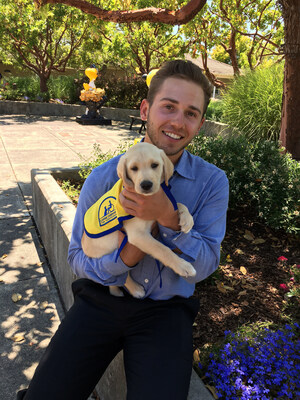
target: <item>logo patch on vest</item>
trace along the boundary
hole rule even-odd
[[[112,196],[109,196],[102,201],[99,207],[98,215],[99,223],[100,226],[104,226],[112,221],[117,218],[117,213],[115,207],[116,198]]]

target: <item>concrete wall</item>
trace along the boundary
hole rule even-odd
[[[76,105],[48,103],[31,102],[21,101],[15,102],[17,101],[0,100],[0,114],[10,114],[8,115],[17,114],[49,116],[72,117],[80,116],[85,113],[86,107],[82,105]],[[129,115],[134,115],[139,116],[139,110],[126,109],[103,107],[101,109],[101,115],[106,118],[116,121],[122,121],[130,123]],[[218,123],[211,121],[205,121],[201,129],[207,136],[218,135],[218,134],[227,135],[231,133],[231,131],[226,124]]]
[[[71,284],[76,278],[67,262],[67,257],[68,249],[75,212],[75,208],[70,200],[55,181],[54,177],[64,179],[79,178],[77,167],[71,169],[58,169],[40,170],[36,169],[32,170],[33,210],[33,215],[43,242],[52,269],[54,274],[66,309],[70,308],[73,302],[73,298],[71,290]],[[97,385],[96,389],[102,400],[126,400],[126,383],[123,362],[123,355],[121,351],[112,362],[106,372]],[[195,372],[193,370],[189,395],[187,400],[213,400],[213,398]]]
[[[10,114],[8,115],[17,114],[33,115],[50,116],[55,116],[74,117],[83,115],[87,108],[83,105],[60,104],[24,101],[18,101],[0,100],[0,114]],[[139,110],[121,109],[117,108],[101,107],[101,115],[106,118],[118,121],[130,122],[129,115],[135,115],[139,116]]]

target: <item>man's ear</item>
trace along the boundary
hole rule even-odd
[[[128,174],[127,167],[127,161],[126,154],[125,154],[120,157],[117,167],[117,173],[120,179],[122,179],[124,183],[130,187],[134,187],[134,185]]]
[[[200,130],[203,125],[205,121],[205,117],[203,117],[200,123],[198,131],[200,132]]]
[[[173,175],[174,169],[173,163],[171,161],[167,156],[163,150],[161,150],[161,155],[163,162],[163,177],[166,185],[168,185],[168,182],[172,175]]]
[[[148,103],[147,99],[143,99],[141,104],[140,107],[140,114],[141,118],[143,121],[147,121],[149,108],[149,101]]]

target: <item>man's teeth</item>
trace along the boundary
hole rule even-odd
[[[178,139],[177,140],[181,138],[182,137],[173,133],[164,131],[165,135],[168,135],[166,136],[170,137],[174,139]]]

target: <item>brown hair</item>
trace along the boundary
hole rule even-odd
[[[194,82],[202,88],[204,92],[204,98],[205,100],[204,105],[203,116],[204,116],[212,94],[212,86],[200,68],[191,61],[177,60],[171,60],[173,61],[168,61],[161,66],[161,67],[153,77],[150,84],[147,97],[150,106],[150,108],[154,100],[154,99],[160,88],[166,79],[171,77],[175,78],[182,79]]]

